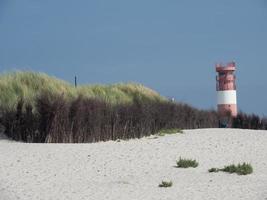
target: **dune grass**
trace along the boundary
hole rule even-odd
[[[235,173],[239,175],[247,175],[253,173],[253,166],[252,168],[251,164],[247,163],[244,162],[244,163],[236,165],[233,164],[226,166],[225,167],[220,169],[221,168],[213,168],[209,169],[210,174],[211,173],[215,172],[216,173],[220,171],[225,172],[232,173],[230,174]]]
[[[34,102],[36,98],[41,92],[46,91],[57,94],[64,94],[64,96],[68,97],[74,96],[75,91],[73,87],[68,83],[64,81],[51,77],[43,73],[23,72],[11,72],[13,73],[2,74],[0,77],[0,88],[1,92],[0,99],[0,104],[1,108],[5,108],[13,110],[20,99],[22,99],[28,104],[34,105]]]
[[[175,167],[180,168],[190,168],[190,167],[194,168],[198,167],[198,162],[195,160],[189,159],[185,159],[180,157],[178,161],[176,161],[177,166]]]
[[[132,103],[136,99],[144,101],[146,100],[159,101],[165,101],[166,99],[158,94],[158,93],[140,84],[133,83],[106,85],[81,85],[76,88],[71,84],[67,82],[48,75],[44,73],[16,71],[16,72],[7,73],[0,75],[0,89],[1,93],[0,98],[0,108],[10,110],[14,110],[19,100],[22,99],[28,104],[34,106],[36,99],[41,93],[46,92],[53,94],[57,94],[61,95],[65,98],[70,100],[75,98],[81,95],[85,97],[92,98],[100,99],[112,104],[123,103]]]
[[[172,187],[173,184],[172,181],[162,181],[159,185],[159,187],[165,187],[163,188]]]

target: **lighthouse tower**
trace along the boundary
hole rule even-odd
[[[235,117],[237,114],[237,108],[236,87],[236,78],[235,74],[236,66],[234,62],[231,62],[226,65],[218,64],[216,66],[216,71],[218,74],[216,78],[217,100],[217,106],[218,112],[220,116],[220,127],[231,127],[230,116]]]

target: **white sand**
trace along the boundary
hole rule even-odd
[[[39,200],[104,200],[108,199],[121,200],[192,200],[196,199],[203,200],[233,200],[237,199],[248,200],[267,200],[267,131],[259,131],[224,129],[204,129],[202,130],[189,130],[182,134],[170,135],[153,139],[146,138],[117,142],[112,141],[93,144],[30,144],[11,142],[5,139],[0,138],[0,200]],[[252,163],[254,170],[253,174],[245,176],[223,173],[208,173],[207,170],[212,167],[221,167],[225,165],[244,161]],[[179,156],[197,159],[200,165],[195,169],[179,169],[174,167]],[[173,184],[172,188],[159,188],[158,184],[163,180],[171,180]]]

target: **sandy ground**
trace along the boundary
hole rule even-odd
[[[183,134],[168,135],[163,137],[153,138],[153,137],[117,142],[112,141],[93,144],[28,144],[9,141],[0,136],[0,200],[79,200],[106,200],[110,199],[119,200],[193,200],[197,199],[202,200],[233,200],[237,199],[248,200],[267,200],[267,131],[259,131],[224,129],[204,129],[200,130],[188,130]],[[208,173],[207,170],[212,167],[222,167],[227,164],[237,163],[240,162],[250,162],[254,168],[253,175],[242,176],[224,173]],[[199,160],[199,167],[195,169],[181,169],[175,168],[176,160],[180,157],[193,158]],[[158,184],[163,180],[174,182],[172,188],[159,188]]]

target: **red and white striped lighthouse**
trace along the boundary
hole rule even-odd
[[[231,125],[229,121],[229,115],[233,117],[237,116],[237,107],[236,86],[236,75],[235,77],[236,66],[234,62],[231,62],[226,65],[218,64],[216,66],[216,71],[218,74],[216,78],[217,86],[216,84],[217,94],[217,106],[218,112],[221,117],[220,122],[220,126],[227,127],[231,127]]]

